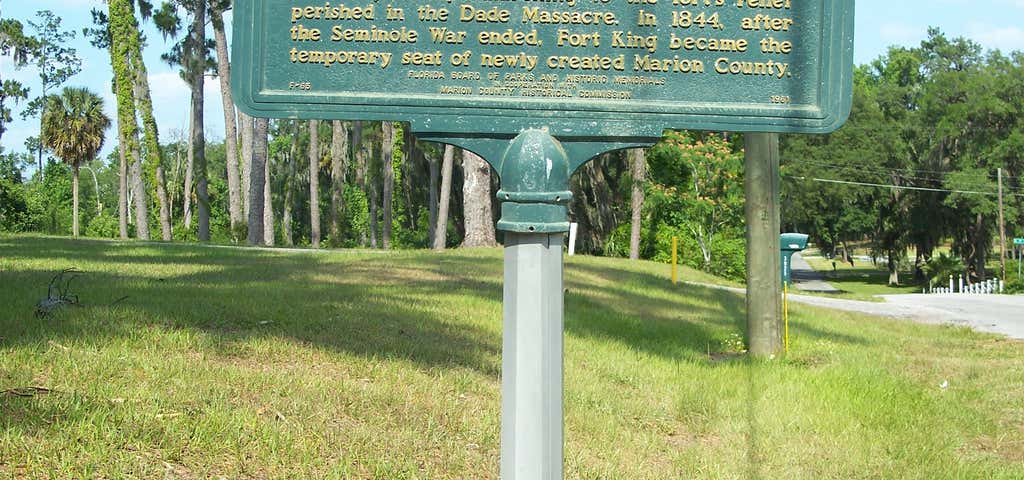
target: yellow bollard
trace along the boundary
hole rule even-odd
[[[677,284],[678,279],[677,268],[677,255],[678,237],[673,236],[672,241],[672,260],[671,279],[673,285]]]
[[[788,283],[784,282],[783,308],[784,324],[784,345],[785,353],[788,354],[789,352],[789,338],[788,315]]]

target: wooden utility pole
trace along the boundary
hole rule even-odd
[[[773,133],[746,133],[745,138],[745,149],[746,163],[745,176],[747,239],[747,316],[748,346],[750,354],[759,357],[769,357],[782,352],[782,321],[780,257],[779,162],[778,135]]]
[[[1002,181],[1002,168],[997,169],[998,187],[999,216],[1000,232],[1000,240],[1001,278],[1004,283],[1006,280],[1006,238],[1004,216],[1003,188]]]

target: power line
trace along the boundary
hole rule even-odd
[[[876,173],[909,172],[916,175],[923,174],[932,174],[944,176],[955,174],[978,178],[985,178],[994,181],[996,180],[996,174],[985,173],[977,174],[972,174],[964,172],[929,170],[913,168],[881,167],[875,170],[863,168],[859,166],[835,164],[817,160],[803,159],[786,162],[792,164],[810,164],[827,167],[836,168],[854,168],[863,171],[873,171]],[[905,177],[926,180],[942,181],[942,178],[932,177]],[[1014,179],[1021,178],[1015,176],[1003,175],[1003,179]]]
[[[913,186],[891,185],[880,183],[859,182],[844,180],[835,180],[827,178],[791,177],[785,177],[800,180],[808,180],[823,183],[836,183],[844,185],[871,186],[881,188],[887,188],[896,190],[933,191],[944,193],[961,193],[968,194],[989,195],[989,197],[995,197],[999,193],[995,191],[956,190],[942,188],[930,188],[922,186]],[[1012,197],[1020,197],[1024,198],[1024,194],[1020,193],[1011,193]]]
[[[859,174],[863,174],[876,175],[884,177],[901,170],[910,170],[905,169],[877,170],[867,169],[849,165],[840,165],[811,161],[805,162],[838,170],[848,171]],[[961,180],[972,188],[994,185],[995,181],[988,182],[987,179],[983,180],[983,175],[962,174],[959,172],[949,172],[949,174],[961,174]],[[946,183],[948,179],[899,174],[900,178],[925,182],[929,182]],[[1024,186],[1020,187],[1004,186],[1007,190],[1024,192]],[[974,176],[974,180],[962,178]],[[1012,177],[1004,176],[1004,179]]]

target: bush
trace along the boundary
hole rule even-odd
[[[89,222],[85,230],[85,235],[89,237],[110,238],[117,238],[119,234],[118,218],[105,213],[93,217]]]
[[[21,232],[27,230],[28,214],[28,207],[25,196],[25,190],[23,184],[11,182],[5,179],[0,179],[0,232]]]
[[[1009,294],[1024,294],[1024,281],[1016,279],[1014,279],[1007,282],[1005,286],[1004,293]]]

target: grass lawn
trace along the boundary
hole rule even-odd
[[[496,479],[499,459],[501,280],[501,250],[389,253],[294,253],[15,236],[0,239],[0,478],[233,478]],[[667,265],[575,256],[566,264],[565,399],[565,472],[570,479],[1024,479],[1024,343],[958,328],[920,325],[792,305],[792,354],[764,364],[735,355],[744,320],[742,298],[727,291],[669,284]],[[84,305],[44,319],[32,314],[53,273],[69,266],[88,272],[71,286]],[[685,271],[686,280],[708,281],[695,272]]]
[[[829,297],[877,301],[876,295],[884,295],[920,293],[922,287],[916,284],[912,272],[908,270],[901,270],[899,279],[905,284],[897,287],[888,285],[888,269],[883,265],[874,265],[867,261],[855,261],[854,267],[837,259],[835,271],[833,269],[832,260],[812,254],[804,255],[805,260],[817,271],[822,272],[825,276],[825,281],[844,293],[838,294],[822,294]]]

